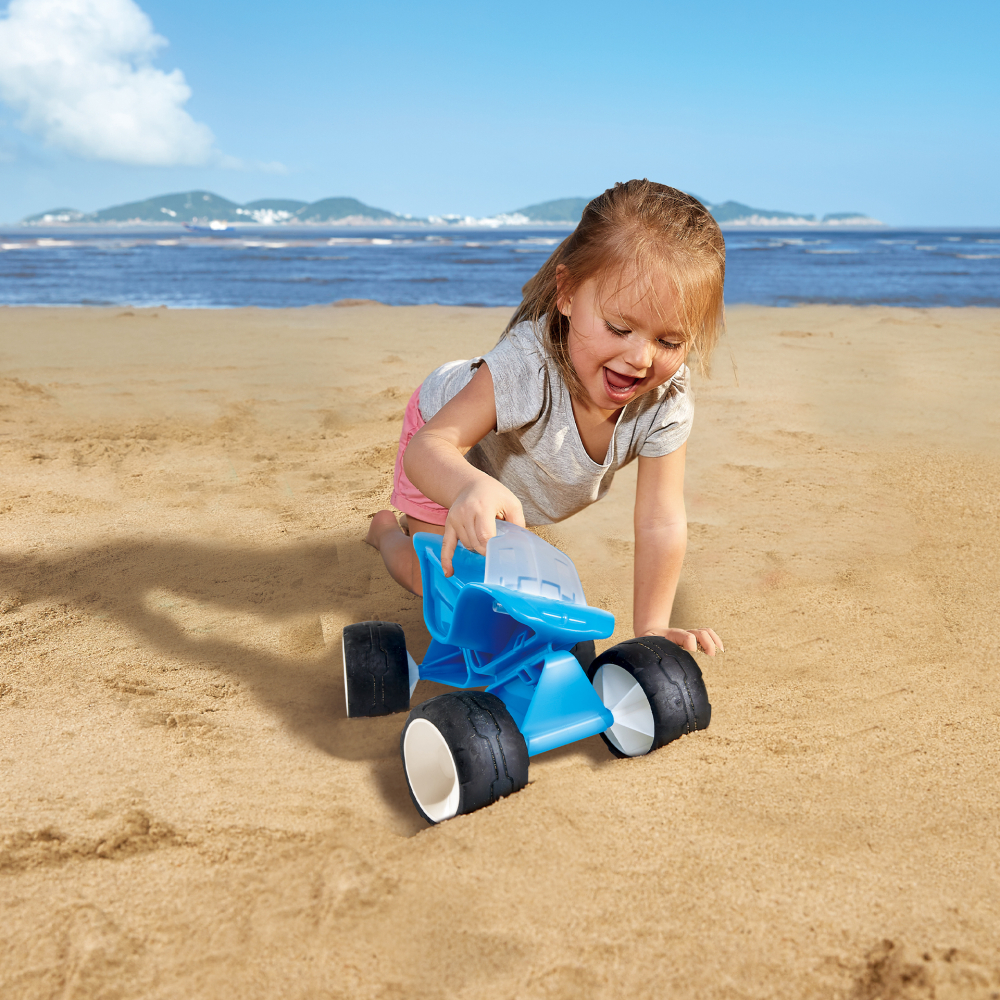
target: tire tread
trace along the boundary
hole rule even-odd
[[[348,717],[376,717],[407,710],[409,706],[409,671],[403,629],[396,623],[381,621],[366,621],[347,626],[343,631],[344,663],[347,710]]]

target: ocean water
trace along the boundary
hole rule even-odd
[[[556,229],[428,230],[290,228],[198,234],[165,230],[10,229],[0,233],[0,305],[113,305],[227,308],[247,305],[268,308],[322,304],[344,299],[372,299],[388,304],[515,306],[521,299],[520,289],[569,231]],[[1000,306],[1000,231],[994,230],[727,230],[726,302],[785,306],[805,303],[882,304],[904,306]]]

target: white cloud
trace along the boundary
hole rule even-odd
[[[168,73],[151,66],[151,57],[168,42],[154,32],[150,19],[132,0],[11,0],[5,17],[0,18],[0,99],[22,115],[18,126],[51,144],[83,157],[136,165],[197,165],[216,159],[213,135],[207,126],[192,119],[183,107],[192,93],[179,69]]]

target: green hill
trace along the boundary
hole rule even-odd
[[[346,220],[403,221],[403,217],[385,210],[369,206],[353,198],[347,197],[332,197],[312,203],[297,211],[296,216],[299,221],[314,223],[334,223]]]
[[[590,199],[584,198],[564,198],[528,206],[507,214],[525,216],[530,222],[549,223],[579,223],[583,210]],[[734,201],[712,204],[702,201],[719,223],[738,221],[755,217],[771,220],[802,220],[815,221],[813,215],[773,210],[758,209]]]
[[[203,223],[212,222],[273,224],[303,222],[331,224],[346,221],[405,221],[402,217],[383,209],[375,208],[349,197],[328,198],[312,203],[290,199],[261,199],[241,205],[210,192],[200,190],[165,195],[115,206],[86,214],[67,208],[53,209],[21,220],[27,224],[38,224],[75,222],[105,224]]]
[[[407,218],[386,210],[370,206],[352,197],[332,197],[309,203],[292,199],[261,199],[240,205],[206,190],[164,195],[111,207],[87,214],[68,208],[58,208],[27,217],[22,223],[36,225],[76,223],[116,224],[199,223],[217,222],[268,225],[289,224],[420,223],[428,220]],[[878,223],[860,213],[843,212],[825,215],[820,223],[814,215],[756,208],[734,201],[713,204],[702,201],[719,223],[823,224],[830,225]],[[552,200],[527,206],[496,217],[493,223],[577,224],[589,199],[580,196]],[[462,221],[459,216],[448,216],[447,221]]]
[[[155,197],[141,201],[115,206],[88,214],[82,221],[100,223],[127,223],[174,222],[179,223],[201,221],[239,221],[241,217],[238,213],[239,205],[212,193],[203,191],[194,191]]]
[[[591,199],[578,197],[553,200],[521,208],[506,214],[513,215],[521,215],[533,222],[557,223],[555,222],[578,223],[582,215],[582,211]]]
[[[756,216],[762,219],[777,220],[782,219],[815,221],[815,215],[774,210],[769,210],[754,208],[735,201],[727,201],[719,204],[711,204],[703,202],[719,223],[739,221]]]

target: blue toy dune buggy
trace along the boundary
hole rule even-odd
[[[412,693],[420,677],[469,691],[439,695],[413,708],[401,734],[401,752],[410,794],[419,813],[431,824],[473,811],[519,789],[528,782],[528,757],[599,733],[616,757],[642,756],[687,733],[709,726],[711,708],[699,666],[688,652],[662,637],[643,637],[622,642],[594,658],[594,641],[612,635],[614,615],[586,604],[576,567],[565,554],[524,529],[498,520],[496,537],[488,541],[486,558],[459,545],[453,559],[454,575],[446,579],[440,561],[442,537],[420,532],[412,537],[421,565],[424,619],[433,639],[419,666],[407,652],[399,624],[375,621],[350,625],[343,631],[343,656],[347,710],[350,717],[383,715],[408,709]]]

